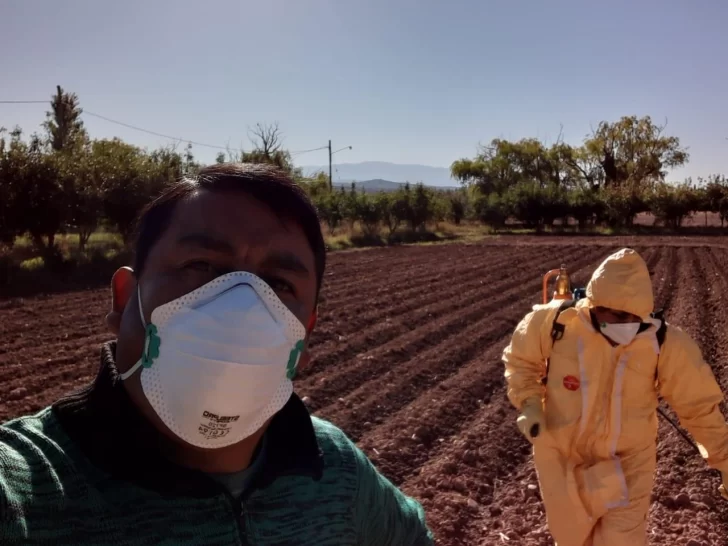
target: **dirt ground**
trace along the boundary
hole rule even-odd
[[[506,399],[500,355],[517,322],[540,298],[541,274],[563,263],[570,268],[575,286],[584,286],[593,270],[605,256],[624,245],[640,250],[652,272],[657,305],[667,310],[667,319],[688,331],[699,343],[724,390],[728,389],[728,243],[721,238],[689,238],[519,237],[511,236],[476,244],[392,248],[331,254],[326,276],[318,329],[313,338],[314,367],[298,379],[297,389],[315,413],[339,425],[360,445],[387,477],[423,503],[439,545],[462,546],[499,544],[544,546],[552,544],[546,525],[528,445],[515,429],[516,414]],[[103,327],[109,300],[106,289],[0,302],[0,421],[35,411],[91,380],[97,370],[99,346],[110,337]],[[728,544],[728,504],[716,493],[720,481],[669,426],[661,422],[657,473],[650,516],[650,544],[701,546]]]

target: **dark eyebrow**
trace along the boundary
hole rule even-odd
[[[269,255],[263,262],[263,267],[282,270],[297,274],[304,276],[310,276],[310,271],[295,254],[288,252],[277,252]]]
[[[234,254],[235,251],[232,245],[216,237],[204,234],[193,234],[182,235],[177,241],[177,244],[184,246],[194,247],[217,252],[229,254]]]

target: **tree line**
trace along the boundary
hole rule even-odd
[[[678,230],[686,218],[698,211],[719,213],[722,225],[728,215],[728,184],[724,176],[716,175],[694,181],[689,179],[679,183],[669,183],[666,179],[669,170],[686,165],[690,156],[677,137],[666,134],[666,124],[656,125],[650,117],[625,116],[615,122],[602,121],[580,146],[569,146],[559,138],[555,144],[548,146],[536,139],[528,138],[514,142],[497,138],[480,148],[475,158],[455,161],[451,168],[452,175],[466,185],[479,190],[473,206],[475,215],[484,222],[494,225],[503,225],[508,217],[516,218],[526,226],[540,230],[558,220],[572,219],[581,230],[589,226],[632,227],[637,214],[651,212],[657,223]]]
[[[625,116],[615,122],[603,122],[578,146],[567,145],[560,138],[550,146],[532,137],[515,141],[496,139],[480,147],[476,156],[455,161],[451,167],[452,176],[461,182],[462,189],[449,192],[436,192],[418,185],[413,190],[408,186],[390,195],[356,194],[354,186],[350,192],[342,189],[337,193],[326,192],[322,180],[312,186],[312,192],[325,221],[334,229],[346,220],[359,222],[363,229],[374,230],[377,224],[393,228],[409,224],[412,229],[420,228],[430,222],[448,219],[456,223],[469,218],[502,230],[509,220],[539,232],[556,224],[571,225],[580,230],[598,227],[631,228],[639,213],[651,213],[657,224],[673,230],[681,229],[686,218],[697,212],[717,213],[723,225],[728,217],[728,181],[725,176],[717,175],[675,183],[666,180],[669,170],[686,165],[690,156],[677,137],[666,134],[666,125],[656,125],[650,117]]]
[[[359,229],[365,235],[390,237],[402,230],[425,231],[431,224],[445,220],[458,224],[467,219],[503,229],[509,219],[539,231],[558,223],[572,223],[579,229],[590,229],[595,226],[630,227],[640,212],[651,212],[665,226],[678,230],[688,216],[699,211],[719,213],[722,223],[728,216],[728,183],[722,175],[674,184],[666,182],[667,170],[687,164],[689,156],[677,137],[666,134],[666,125],[657,125],[648,117],[630,117],[602,123],[577,147],[560,141],[548,146],[535,138],[512,141],[496,139],[481,147],[475,157],[455,161],[450,169],[462,186],[451,191],[437,191],[419,184],[406,184],[396,192],[366,193],[355,186],[330,189],[325,173],[306,178],[294,166],[289,152],[282,147],[282,134],[277,124],[257,124],[250,132],[251,150],[221,153],[216,161],[268,162],[287,170],[307,189],[330,231]],[[44,260],[58,257],[57,235],[69,232],[77,233],[82,252],[92,234],[100,228],[116,232],[128,243],[139,210],[169,183],[200,168],[190,145],[180,151],[175,145],[149,150],[115,139],[92,139],[85,129],[78,97],[57,87],[41,131],[27,136],[20,128],[0,130],[0,245],[10,248],[18,237],[26,234]]]

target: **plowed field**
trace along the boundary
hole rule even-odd
[[[318,329],[313,339],[314,366],[298,379],[297,389],[314,412],[343,428],[392,481],[422,502],[441,545],[551,545],[537,489],[527,487],[537,484],[528,446],[515,429],[516,414],[506,400],[500,355],[517,321],[540,299],[541,273],[565,262],[576,286],[583,286],[600,260],[626,244],[641,252],[652,272],[657,305],[666,309],[668,320],[686,329],[700,344],[725,392],[728,388],[728,245],[718,238],[505,238],[482,244],[394,248],[331,254],[326,277]],[[103,320],[109,303],[106,289],[0,302],[0,421],[40,409],[62,395],[91,380],[97,368],[99,345],[108,339]],[[650,518],[650,544],[699,546],[728,544],[728,504],[717,495],[719,480],[668,425],[661,423],[658,468]]]

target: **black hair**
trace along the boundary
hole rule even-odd
[[[317,292],[321,287],[326,261],[326,249],[319,218],[315,207],[302,187],[286,172],[274,166],[265,164],[231,163],[224,163],[204,167],[195,174],[186,176],[168,187],[141,211],[137,224],[135,250],[134,269],[137,276],[141,275],[152,247],[160,238],[169,225],[177,203],[190,197],[200,190],[216,192],[229,191],[245,193],[270,207],[279,218],[294,222],[301,227],[314,255],[317,281]]]

